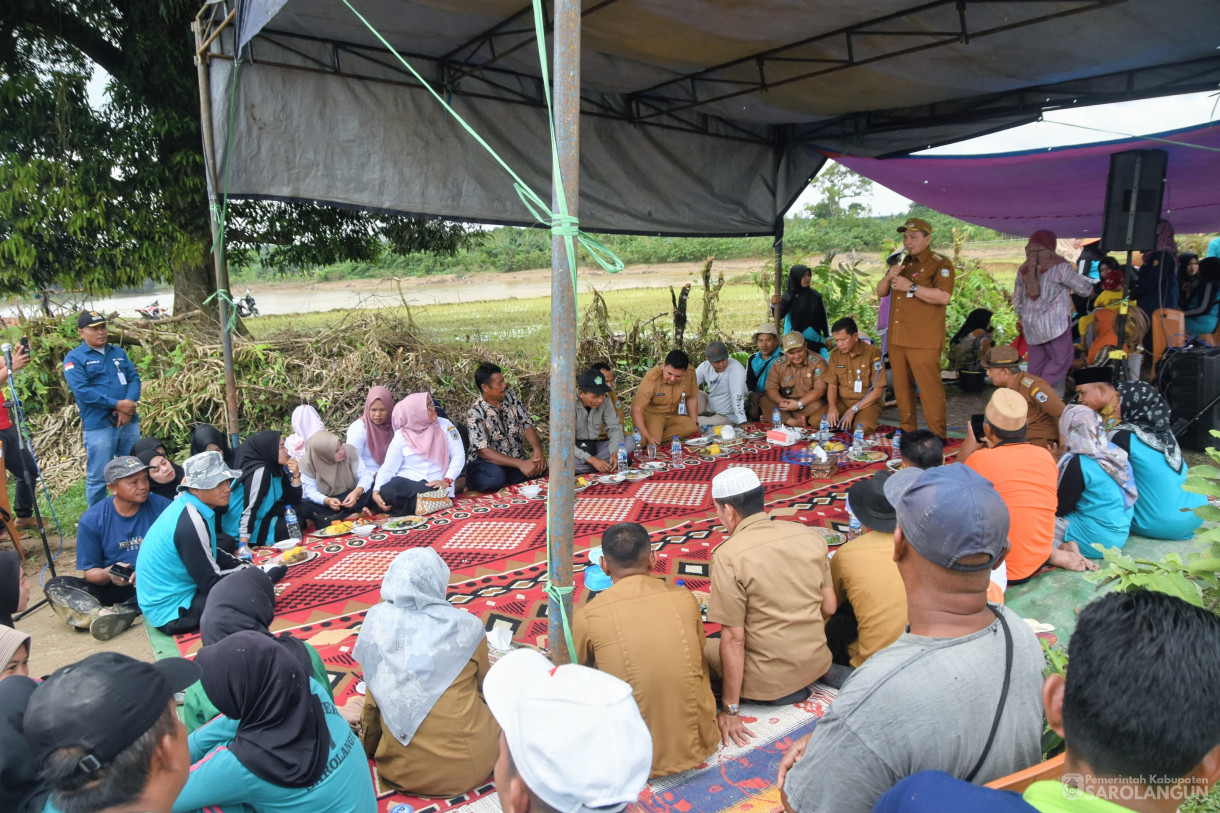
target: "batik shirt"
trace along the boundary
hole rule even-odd
[[[525,431],[534,425],[522,402],[511,390],[507,390],[498,407],[494,407],[481,397],[468,409],[467,418],[470,442],[468,461],[479,459],[478,450],[487,448],[509,457],[527,459],[523,437]]]

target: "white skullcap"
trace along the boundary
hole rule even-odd
[[[756,473],[750,467],[738,466],[726,469],[714,477],[712,483],[712,493],[713,499],[720,500],[738,495],[761,487],[761,483]]]

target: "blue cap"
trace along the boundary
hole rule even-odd
[[[904,537],[919,554],[938,566],[955,571],[977,571],[991,569],[1003,556],[1008,546],[1009,514],[1008,508],[992,483],[964,464],[953,464],[926,470],[910,468],[900,470],[884,483],[885,495],[893,506]],[[961,558],[987,553],[988,561],[970,565],[958,564]]]
[[[589,562],[584,571],[584,583],[587,590],[597,592],[608,589],[613,582],[600,566],[600,561],[603,556],[602,547],[595,547],[588,552]]]

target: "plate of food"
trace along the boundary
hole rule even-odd
[[[657,472],[664,471],[669,467],[665,463],[658,461],[647,461],[642,463],[639,468],[644,471],[651,472]]]
[[[578,476],[575,481],[574,486],[574,491],[578,493],[588,488],[593,484],[592,480],[584,476]]]
[[[899,471],[902,467],[902,461],[899,459],[892,459],[886,462],[886,467],[891,471]]]
[[[419,527],[426,523],[426,518],[414,515],[392,518],[381,524],[381,527],[385,530],[394,531],[407,530]]]
[[[825,540],[828,546],[835,546],[842,545],[846,540],[845,535],[840,532],[827,528],[818,529]]]
[[[629,469],[620,473],[624,481],[636,481],[646,479],[652,476],[652,472],[648,471],[642,471],[638,469]]]
[[[863,450],[859,453],[849,453],[848,458],[854,462],[873,463],[883,460],[887,457],[886,452],[879,450]]]
[[[615,474],[606,474],[597,478],[597,482],[604,484],[618,484],[623,482],[625,478],[622,474],[617,473]]]
[[[355,523],[351,521],[337,521],[317,531],[314,536],[320,538],[332,538],[349,534],[351,533]]]
[[[305,563],[319,557],[320,551],[309,550],[298,546],[285,551],[270,561],[269,564],[281,564],[290,567]]]
[[[829,441],[824,443],[818,444],[825,452],[835,454],[842,454],[847,451],[847,447],[844,443],[837,441]]]
[[[717,439],[713,437],[699,437],[689,439],[684,442],[685,446],[693,448],[705,448],[717,442]]]

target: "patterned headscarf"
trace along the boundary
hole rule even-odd
[[[1181,451],[1170,425],[1171,412],[1169,406],[1153,386],[1144,381],[1129,381],[1117,384],[1120,400],[1120,422],[1115,429],[1128,429],[1147,445],[1161,452],[1169,466],[1176,472],[1180,472],[1182,467]]]
[[[1025,287],[1026,295],[1031,301],[1040,297],[1040,276],[1056,265],[1069,261],[1056,253],[1057,239],[1055,234],[1048,230],[1038,230],[1032,234],[1025,248],[1026,260],[1017,271]]]
[[[1122,489],[1125,509],[1131,507],[1138,497],[1133,471],[1127,453],[1107,438],[1100,416],[1090,408],[1082,405],[1070,405],[1065,408],[1060,419],[1060,434],[1065,451],[1058,463],[1061,478],[1073,456],[1080,455],[1093,459]]]
[[[300,461],[305,452],[306,446],[313,435],[325,429],[324,424],[320,416],[312,406],[306,405],[299,405],[293,411],[291,421],[294,432],[285,439],[285,445],[293,459]]]
[[[1174,259],[1175,265],[1179,252],[1176,242],[1176,234],[1174,228],[1168,220],[1160,220],[1157,225],[1156,232],[1156,242],[1155,251],[1165,251],[1171,254]]]

